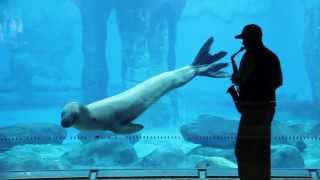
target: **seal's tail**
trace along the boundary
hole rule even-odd
[[[216,78],[221,78],[230,77],[230,75],[226,72],[220,70],[228,66],[228,63],[217,63],[215,64],[211,64],[207,66],[203,67],[199,67],[196,75],[201,76],[206,76]]]
[[[228,66],[228,63],[214,63],[216,62],[225,56],[226,56],[227,52],[223,51],[221,51],[215,54],[211,55],[209,54],[210,48],[213,42],[213,38],[211,37],[210,37],[201,48],[192,64],[193,67],[197,68],[197,75],[203,76],[216,77],[227,77],[231,76],[229,75],[225,72],[220,70]]]

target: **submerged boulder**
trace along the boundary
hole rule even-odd
[[[209,169],[226,168],[237,168],[237,164],[233,162],[222,157],[214,156],[200,156],[196,157],[196,155],[192,155],[191,158],[199,158],[199,160],[196,164],[195,168],[202,169]]]
[[[236,162],[236,158],[233,149],[222,149],[210,147],[199,146],[192,149],[192,150],[188,152],[188,155],[193,155],[210,156],[215,156],[222,157],[230,161],[235,162]]]
[[[141,135],[140,133],[136,133],[124,136],[120,136],[110,131],[80,131],[77,136],[80,141],[85,144],[86,143],[87,143],[101,139],[111,139],[119,137],[124,137],[129,140],[129,142],[133,145],[137,143],[141,139]]]
[[[0,171],[28,171],[51,170],[63,170],[71,168],[71,164],[64,159],[60,157],[63,153],[67,151],[67,147],[60,145],[24,145],[20,146],[17,146],[3,153],[0,153]]]
[[[282,144],[284,145],[276,145],[272,147],[272,156],[271,154],[272,160],[272,168],[305,168],[305,166],[304,159],[302,155],[296,147],[291,145],[286,145]]]
[[[0,151],[4,151],[9,149],[16,145],[33,144],[62,144],[63,141],[66,137],[67,133],[66,129],[63,128],[56,124],[44,123],[31,123],[27,124],[18,124],[9,126],[1,127],[0,130],[0,140],[1,146]]]
[[[194,122],[181,126],[180,131],[184,139],[184,140],[207,147],[220,148],[224,149],[229,148],[229,149],[234,148],[235,143],[238,129],[239,121],[230,120],[220,117],[209,115],[200,115]],[[304,139],[308,134],[305,129],[305,125],[296,123],[294,124],[286,124],[278,121],[274,121],[272,125],[272,145],[283,144],[288,144],[297,147],[300,152],[303,152],[307,147],[306,142],[305,144]],[[316,130],[319,126],[315,126],[312,131],[312,135],[317,135]]]
[[[272,143],[273,145],[280,144],[288,144],[297,147],[300,152],[303,152],[307,146],[304,141],[304,137],[308,136],[307,135],[307,133],[305,130],[305,125],[301,124],[290,124],[290,125],[276,121],[274,121],[272,127]]]
[[[134,167],[147,168],[182,168],[188,166],[188,163],[187,158],[183,151],[181,149],[173,147],[161,147],[156,149],[144,157],[138,162],[134,164]]]
[[[132,167],[137,168],[158,168],[163,169],[174,168],[172,169],[181,168],[236,168],[236,164],[222,157],[215,156],[205,156],[194,154],[189,155],[184,153],[182,149],[172,146],[165,146],[156,149],[149,154],[137,161]]]
[[[183,137],[186,141],[205,146],[221,148],[233,148],[235,144],[237,130],[238,128],[238,121],[230,120],[221,117],[209,115],[200,115],[194,122],[181,126],[180,131]]]
[[[306,168],[311,169],[318,169],[320,166],[320,156],[319,158],[320,150],[320,142],[319,144],[318,140],[315,139],[313,140],[308,141],[308,146],[304,153],[303,154],[305,158],[305,162]]]
[[[105,167],[116,166],[127,166],[137,160],[137,155],[135,150],[130,142],[126,138],[122,137],[117,137],[110,139],[101,139],[83,144],[66,153],[62,157],[64,158],[74,165],[77,166],[101,166]]]

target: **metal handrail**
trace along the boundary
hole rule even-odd
[[[41,171],[16,171],[0,172],[0,179],[12,180],[29,179],[27,180],[38,179],[75,179],[79,180],[83,179],[87,179],[91,180],[107,178],[115,178],[120,179],[124,178],[128,179],[132,179],[165,178],[192,178],[196,179],[217,178],[238,178],[237,169],[99,169],[86,169],[84,170],[63,170]],[[320,173],[320,169],[272,169],[272,178],[286,178],[290,179],[295,178],[306,178],[314,180],[318,180]]]

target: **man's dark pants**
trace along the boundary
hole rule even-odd
[[[236,144],[235,154],[237,158],[239,176],[241,180],[271,180],[271,156],[270,152],[271,140],[271,125],[275,112],[275,107],[263,107],[265,108],[253,109],[243,109],[240,122]]]

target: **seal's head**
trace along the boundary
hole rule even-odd
[[[61,114],[61,126],[65,128],[66,128],[73,126],[78,120],[79,122],[80,116],[82,105],[80,103],[76,102],[73,102],[66,104]]]

